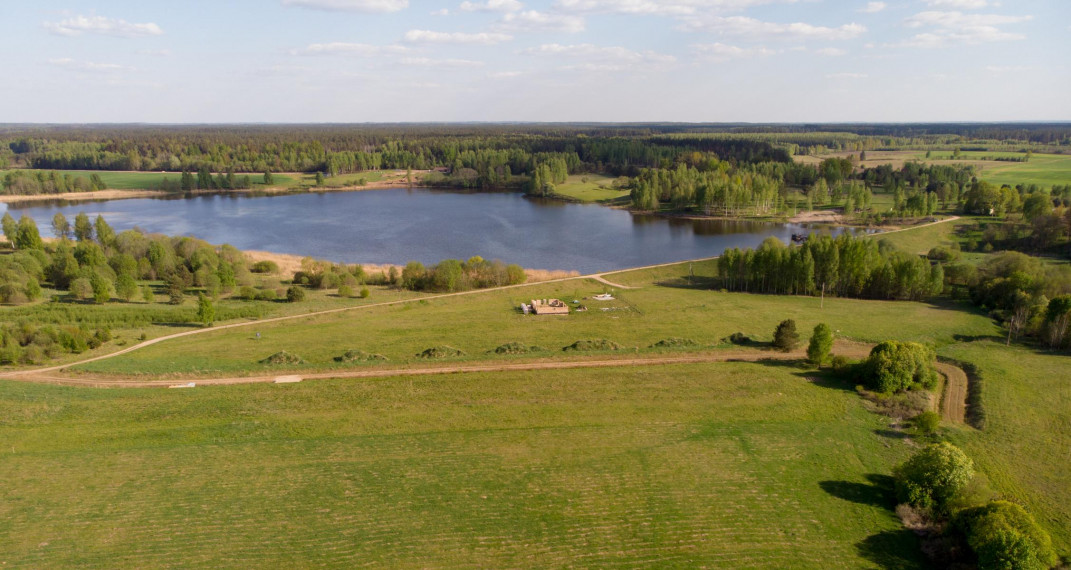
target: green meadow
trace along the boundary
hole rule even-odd
[[[951,152],[931,152],[931,159],[925,159],[925,153],[916,153],[915,158],[935,163],[970,163],[981,167],[980,178],[998,185],[1006,184],[1013,187],[1019,184],[1036,184],[1044,187],[1071,184],[1071,155],[1033,154],[1028,162],[1004,162],[991,160],[995,158],[1022,158],[1026,154],[1008,152],[964,151],[960,158],[954,159]]]
[[[854,391],[787,366],[727,364],[398,378],[387,381],[326,381],[289,385],[244,385],[177,390],[92,390],[0,382],[0,478],[0,562],[9,567],[258,567],[299,566],[482,567],[625,566],[771,568],[921,568],[915,539],[892,514],[887,472],[911,451],[904,440],[885,435],[888,420],[865,411]]]
[[[555,186],[554,193],[580,202],[609,202],[621,199],[629,195],[629,189],[612,188],[611,184],[616,178],[599,174],[575,174],[569,176],[566,182]]]

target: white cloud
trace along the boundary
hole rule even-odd
[[[886,9],[888,5],[884,2],[878,1],[872,1],[867,3],[865,7],[859,10],[860,12],[867,13],[877,13],[882,11]]]
[[[457,68],[470,67],[480,67],[486,64],[481,61],[477,61],[461,59],[436,59],[420,57],[405,57],[398,62],[403,65],[425,67],[453,67]]]
[[[524,4],[516,0],[487,0],[483,2],[472,2],[468,1],[462,2],[459,8],[461,11],[506,12],[513,12],[521,10]]]
[[[98,34],[126,38],[133,38],[163,35],[163,31],[156,23],[131,23],[121,19],[116,19],[99,16],[76,16],[57,22],[46,22],[42,25],[51,33],[66,36],[78,36],[84,33]]]
[[[835,73],[824,75],[828,79],[832,79],[836,80],[841,79],[864,79],[869,77],[869,75],[864,73],[846,72],[839,73]]]
[[[493,72],[488,74],[488,77],[496,79],[510,79],[520,77],[526,74],[525,72],[517,71],[502,71],[498,72]]]
[[[288,6],[294,6],[329,11],[340,11],[374,13],[385,13],[396,12],[408,8],[409,0],[282,0],[282,4]]]
[[[495,29],[507,32],[533,32],[538,31],[568,33],[576,33],[584,31],[586,25],[582,17],[560,14],[553,14],[531,10],[506,14],[495,24]]]
[[[439,32],[427,30],[410,30],[404,36],[404,41],[412,43],[435,43],[492,45],[512,40],[512,36],[501,33],[483,33]]]
[[[977,9],[984,8],[990,5],[989,0],[922,0],[927,4],[931,6],[938,7],[960,9]]]
[[[307,56],[322,55],[348,55],[366,57],[387,54],[401,54],[409,51],[407,47],[392,45],[383,46],[358,43],[336,42],[311,44],[305,48],[292,50],[290,54]]]
[[[747,36],[753,38],[763,37],[767,38],[778,37],[795,39],[840,40],[853,39],[866,32],[866,27],[855,23],[847,24],[835,28],[808,24],[800,22],[787,24],[761,21],[750,17],[738,16],[726,17],[714,16],[712,17],[690,19],[684,22],[684,28],[691,31],[705,31],[731,35]]]
[[[845,56],[848,52],[844,49],[828,47],[816,50],[814,52],[820,55],[836,57],[837,56]]]
[[[989,42],[1023,40],[1024,35],[1004,31],[997,26],[1020,23],[1031,20],[1033,16],[1010,16],[994,14],[967,14],[957,11],[927,11],[918,13],[906,20],[907,27],[912,28],[932,27],[932,31],[922,32],[899,44],[906,47],[936,48],[956,43],[973,44]]]
[[[722,10],[720,11],[741,10],[755,6],[776,3],[793,3],[798,0],[556,0],[554,4],[555,8],[574,12],[636,14],[667,16],[688,16],[703,11]]]
[[[593,71],[614,71],[644,68],[662,68],[677,62],[675,57],[650,51],[638,52],[623,47],[613,46],[606,47],[589,44],[564,45],[559,44],[546,44],[524,50],[520,53],[531,55],[556,57],[571,61],[561,69]]]
[[[704,60],[720,62],[757,56],[768,56],[777,53],[764,47],[750,48],[744,48],[737,46],[720,43],[709,44],[692,44],[693,50],[697,56]]]
[[[48,59],[49,64],[70,70],[100,73],[111,73],[123,71],[132,71],[134,68],[117,64],[105,63],[98,63],[86,61],[80,61],[70,58]]]

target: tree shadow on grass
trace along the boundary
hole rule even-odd
[[[873,431],[877,435],[890,439],[902,440],[907,439],[910,437],[907,433],[900,431],[885,429],[878,429]]]
[[[931,567],[925,560],[920,553],[917,536],[911,531],[907,529],[901,529],[881,532],[870,536],[855,544],[858,554],[884,570],[905,570]]]
[[[845,481],[836,481],[828,480],[819,482],[819,486],[832,496],[848,501],[878,507],[891,509],[896,504],[892,477],[885,475],[869,474],[865,476],[869,483],[860,483]]]

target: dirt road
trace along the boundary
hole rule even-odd
[[[944,393],[941,399],[940,412],[943,420],[947,422],[961,425],[965,423],[968,389],[968,379],[966,373],[960,368],[950,364],[938,362],[936,366],[938,371],[946,377],[946,384]]]

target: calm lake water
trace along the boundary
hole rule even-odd
[[[62,211],[72,223],[76,213],[84,212],[94,219],[100,213],[118,232],[136,226],[147,232],[194,236],[216,244],[229,243],[238,248],[312,256],[337,262],[360,263],[403,263],[413,259],[430,265],[444,258],[464,259],[476,255],[532,268],[576,270],[587,273],[714,256],[731,247],[753,247],[772,235],[787,242],[792,234],[819,230],[822,226],[734,221],[692,221],[640,216],[602,206],[529,199],[517,193],[464,193],[419,189],[394,189],[375,191],[290,194],[280,196],[210,195],[173,199],[131,199],[99,202],[14,204],[6,206],[16,218],[24,214],[34,217],[43,235],[51,235],[51,217]],[[834,234],[844,230],[828,228]]]

